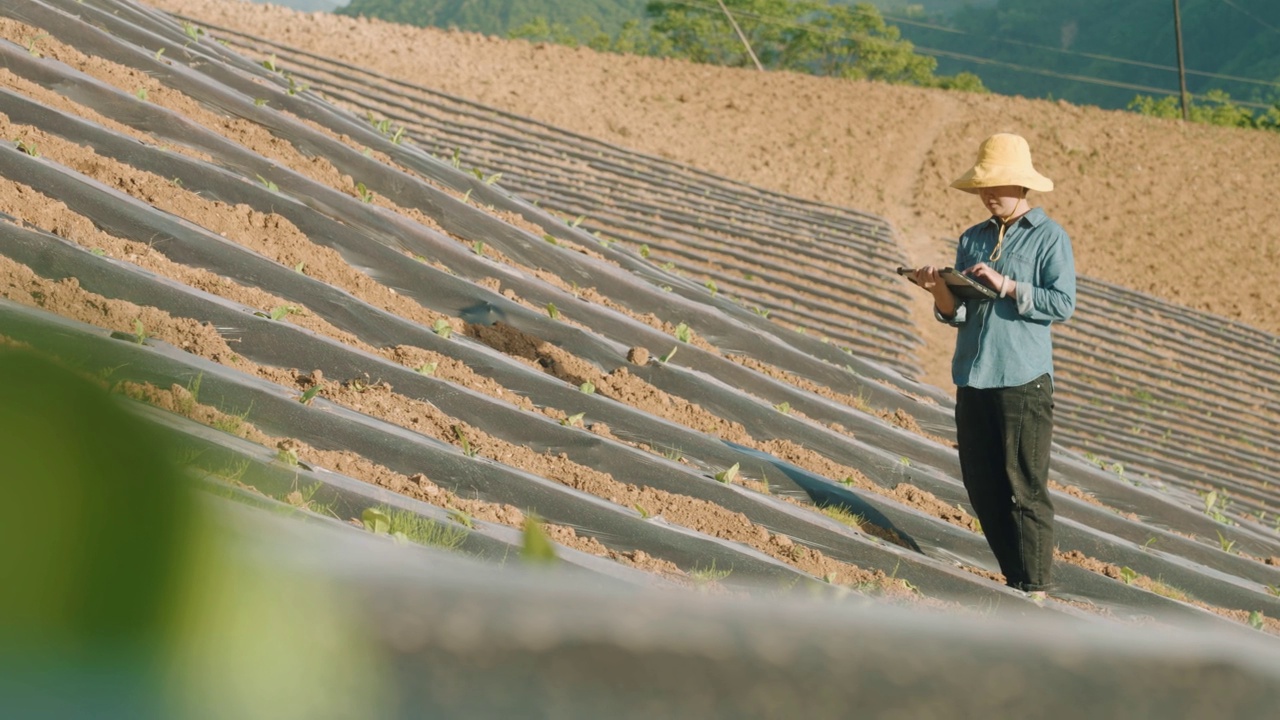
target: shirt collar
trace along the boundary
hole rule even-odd
[[[1015,225],[1023,225],[1029,227],[1035,227],[1045,220],[1047,216],[1041,207],[1033,207],[1025,214],[1015,221]],[[987,221],[993,225],[998,225],[998,219],[993,216]]]

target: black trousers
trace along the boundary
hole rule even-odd
[[[1054,511],[1047,486],[1052,432],[1053,391],[1051,377],[1046,374],[1022,386],[990,389],[957,388],[956,422],[962,476],[970,501],[1008,585],[1026,591],[1048,589],[1053,557],[1053,531]]]

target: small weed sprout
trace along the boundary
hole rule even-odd
[[[469,204],[470,200],[470,196],[472,191],[473,190],[469,188],[463,196],[462,201],[465,204]]]
[[[717,583],[729,577],[732,573],[732,568],[723,570],[717,569],[715,560],[713,559],[711,565],[705,568],[700,567],[696,567],[688,573],[690,578],[694,581],[696,587],[700,588],[704,588],[710,584]]]
[[[394,537],[398,535],[406,540],[423,546],[450,549],[456,548],[464,542],[468,535],[467,531],[455,525],[447,525],[418,515],[406,510],[381,506],[378,509],[388,520],[390,534]]]
[[[356,187],[357,196],[363,203],[371,203],[374,197],[372,191],[367,188],[363,182],[357,182]]]
[[[460,148],[455,148],[452,155],[451,159],[451,163],[454,168],[460,168],[461,160],[461,152]]]
[[[1232,540],[1228,540],[1220,531],[1217,533],[1220,543],[1220,547],[1224,552],[1231,553],[1236,541]]]
[[[443,318],[438,318],[433,325],[433,331],[439,336],[445,339],[450,339],[452,330],[451,326],[447,320]]]
[[[391,137],[391,142],[394,144],[399,145],[401,142],[406,131],[405,127],[402,124]]]
[[[780,412],[785,415],[790,414],[792,409],[789,402],[785,401],[781,403],[774,406],[776,410]]]
[[[428,376],[434,375],[437,369],[438,362],[429,362],[423,364],[416,368],[416,372],[423,375]]]
[[[1262,630],[1264,625],[1264,614],[1260,611],[1255,610],[1250,613],[1249,620],[1248,622],[1251,627],[1257,630]]]
[[[1120,569],[1121,580],[1127,585],[1132,584],[1138,576],[1138,573],[1127,566]]]
[[[1280,584],[1275,585],[1268,584],[1266,587],[1267,591],[1274,596],[1280,597]]]
[[[584,411],[566,417],[559,423],[564,426],[575,427],[582,427],[582,421],[585,415]]]
[[[709,291],[711,296],[713,298],[717,295],[718,291],[718,287],[714,280],[708,280],[705,286]]]
[[[299,312],[301,311],[298,307],[291,305],[281,305],[272,309],[267,317],[274,321],[279,321],[291,314]]]
[[[865,518],[861,515],[853,512],[846,506],[842,504],[835,505],[827,505],[820,508],[820,511],[825,515],[849,527],[856,529],[860,529],[865,522]]]
[[[157,61],[159,61],[165,52],[165,48],[161,47],[154,53],[153,58]]]
[[[640,515],[641,519],[648,519],[652,517],[652,513],[646,508],[642,504],[637,503],[632,506],[637,512]]]
[[[106,251],[100,247],[95,247],[90,250],[91,254],[101,257],[106,255]]]
[[[557,558],[554,546],[543,525],[542,521],[534,513],[526,516],[523,531],[523,544],[520,555],[523,560],[532,564],[551,564],[556,562]]]
[[[478,240],[472,244],[472,249],[475,254],[481,256],[485,256],[485,242]]]
[[[740,467],[739,463],[734,463],[732,466],[715,474],[714,478],[721,483],[730,484],[737,477]]]
[[[579,226],[586,219],[584,215],[579,215],[578,217],[568,223],[569,226],[575,228]]]
[[[304,274],[305,265],[305,261],[300,261],[293,267],[294,271],[300,274]]]
[[[651,254],[651,250],[647,244],[642,244],[639,249],[639,253],[642,258],[648,259]]]
[[[770,314],[770,310],[761,308],[757,306],[752,308],[754,312],[761,317],[767,319]]]
[[[136,91],[135,96],[141,101],[146,101],[148,97],[148,91],[146,87],[141,87]]]
[[[303,392],[299,398],[299,402],[304,405],[310,405],[313,399],[318,395],[321,390],[321,385],[317,383]]]
[[[1143,543],[1142,548],[1144,550],[1148,549],[1157,542],[1158,538],[1157,536],[1151,536],[1147,541]]]
[[[586,394],[595,394],[596,386],[590,381],[585,381],[579,387],[580,391]]]
[[[34,143],[27,142],[19,138],[16,142],[16,148],[30,156],[30,157],[39,158],[40,156],[37,145]]]
[[[288,448],[280,448],[277,453],[276,459],[288,466],[295,467],[299,465],[299,458],[295,450]]]
[[[543,235],[543,239],[548,243],[554,246],[559,246],[559,240],[552,235],[548,233]]]
[[[556,320],[561,316],[558,309],[553,302],[549,302],[546,306],[546,311],[550,319]]]
[[[660,362],[665,363],[669,363],[674,356],[675,356],[679,346],[674,346],[667,354],[659,358]]]
[[[496,183],[502,176],[502,172],[496,172],[482,179],[485,185],[492,185]]]
[[[662,453],[663,457],[674,462],[679,462],[683,460],[683,456],[680,450],[675,448],[671,448]]]
[[[265,188],[272,192],[278,192],[279,189],[277,184],[267,179],[260,175],[258,175],[257,178]]]
[[[268,100],[265,98],[255,98],[253,102],[256,107],[261,107],[267,104]]]
[[[466,457],[475,457],[478,451],[472,447],[461,426],[456,424],[451,427]]]
[[[140,319],[135,319],[133,339],[136,344],[140,345],[144,344],[150,336],[145,329],[145,327]]]
[[[39,40],[49,37],[48,33],[41,33],[30,38],[26,48],[29,55],[38,58],[43,57],[42,53],[36,48],[36,45]]]
[[[682,322],[676,326],[674,333],[675,337],[681,342],[688,343],[691,339],[691,329],[686,323]]]
[[[376,535],[388,535],[391,531],[391,518],[384,512],[380,509],[371,507],[366,509],[362,512],[361,519],[366,530]]]
[[[472,516],[464,511],[456,509],[448,509],[448,514],[453,521],[472,530],[476,527],[475,522]]]

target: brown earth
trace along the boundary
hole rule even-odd
[[[151,0],[151,5],[293,46],[550,123],[563,128],[770,189],[876,213],[893,222],[906,256],[914,263],[951,263],[950,239],[985,215],[972,197],[946,187],[972,163],[978,143],[993,132],[1014,131],[1029,138],[1037,167],[1056,182],[1056,192],[1032,197],[1071,233],[1079,272],[1280,333],[1280,300],[1270,287],[1280,267],[1280,238],[1258,230],[1280,226],[1280,206],[1271,197],[1280,172],[1280,134],[1194,125],[1057,102],[722,68],[391,24],[226,0]],[[927,381],[949,387],[949,336],[931,320],[923,292],[912,309],[928,345],[921,358]]]

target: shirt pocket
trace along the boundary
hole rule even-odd
[[[1001,274],[1007,276],[1016,281],[1027,281],[1034,284],[1037,280],[1037,264],[1035,256],[1024,251],[1005,251],[998,262],[994,264],[994,269]]]

